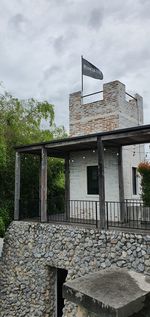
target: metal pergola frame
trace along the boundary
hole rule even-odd
[[[114,130],[113,131],[97,133],[81,136],[72,137],[58,140],[53,140],[49,142],[45,142],[27,145],[24,145],[15,147],[16,151],[15,176],[15,196],[14,219],[17,220],[19,219],[19,210],[20,188],[20,154],[28,154],[39,155],[41,160],[40,177],[40,185],[41,219],[42,223],[47,221],[47,208],[46,204],[47,200],[47,157],[65,158],[65,199],[69,200],[70,196],[69,163],[69,157],[71,152],[76,151],[89,150],[93,149],[97,149],[98,157],[98,174],[99,184],[100,220],[101,218],[100,225],[102,229],[106,228],[105,213],[105,186],[104,163],[104,147],[114,147],[118,149],[119,153],[118,167],[119,171],[119,179],[120,201],[123,201],[124,197],[123,179],[122,156],[122,147],[129,145],[150,143],[150,125],[143,125],[129,128]],[[69,213],[69,209],[65,211]]]

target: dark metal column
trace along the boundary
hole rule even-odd
[[[105,213],[105,184],[104,167],[104,148],[103,143],[101,139],[102,138],[98,138],[97,142],[98,152],[98,175],[99,193],[99,200],[100,218],[100,222],[99,227],[102,229],[106,229],[107,227],[107,221]]]
[[[43,147],[41,150],[41,170],[40,177],[41,181],[40,190],[40,198],[41,204],[40,208],[41,216],[41,222],[47,222],[48,218],[47,220],[47,150]]]
[[[67,220],[69,220],[70,216],[70,174],[69,159],[69,153],[65,158],[65,211]]]
[[[16,152],[15,167],[15,193],[14,210],[14,220],[19,220],[19,208],[20,192],[20,153],[18,152]]]
[[[40,153],[39,160],[39,202],[38,206],[39,204],[39,208],[38,215],[41,222],[41,160],[42,162],[41,158],[41,154]]]

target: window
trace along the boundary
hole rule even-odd
[[[137,195],[137,168],[133,167],[132,168],[132,181],[133,195]]]
[[[88,166],[87,169],[87,193],[90,194],[95,194],[95,195],[99,193],[98,188],[98,166]]]

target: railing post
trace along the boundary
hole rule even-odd
[[[98,217],[97,212],[97,201],[95,201],[95,205],[96,217],[96,228],[98,228],[98,218],[97,215]]]
[[[108,202],[105,202],[106,206],[106,215],[107,229],[109,228],[108,214]]]
[[[104,148],[103,143],[101,139],[102,138],[98,138],[97,140],[98,154],[98,176],[99,194],[99,199],[100,217],[100,229],[107,229],[107,223],[105,217],[105,183],[104,166]]]
[[[14,220],[19,220],[19,208],[20,192],[20,153],[18,152],[16,152],[15,169],[15,191],[14,212]]]
[[[41,212],[41,222],[47,222],[48,219],[47,214],[47,150],[43,147],[41,150],[41,169],[40,178],[41,182],[40,189],[40,194],[41,204],[40,208]]]

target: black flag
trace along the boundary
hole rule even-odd
[[[82,69],[83,75],[91,77],[97,79],[102,80],[103,78],[103,73],[95,66],[86,60],[87,59],[82,58]]]

